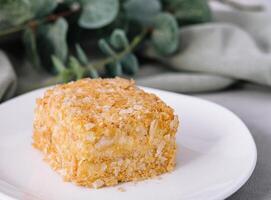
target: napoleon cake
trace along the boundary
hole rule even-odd
[[[156,176],[173,170],[175,165],[176,150],[175,135],[177,131],[178,123],[178,119],[173,110],[154,94],[150,94],[135,86],[134,81],[120,78],[112,79],[84,79],[66,84],[59,85],[47,90],[42,98],[38,98],[36,102],[33,137],[33,146],[42,152],[47,163],[64,178],[65,181],[70,181],[82,186],[98,188],[105,186],[111,186],[123,182],[140,180]]]

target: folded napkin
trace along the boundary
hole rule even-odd
[[[138,84],[140,85],[179,92],[201,92],[219,90],[230,86],[240,80],[244,80],[250,82],[267,86],[271,86],[271,12],[250,12],[230,10],[217,10],[213,12],[213,22],[203,24],[187,26],[180,29],[180,46],[178,52],[171,56],[167,57],[161,57],[154,54],[151,49],[146,49],[145,54],[150,57],[154,58],[157,62],[142,67],[135,78]],[[16,72],[18,76],[18,81],[7,57],[0,51],[0,101],[8,98],[14,93],[16,85],[16,80],[18,83],[17,94],[27,91],[32,83],[38,81],[44,81],[44,75],[35,73],[26,66],[27,72],[23,72],[23,67],[21,63]]]
[[[243,11],[218,11],[214,12],[214,22],[186,27],[180,30],[180,46],[179,50],[175,55],[168,57],[160,57],[155,55],[151,50],[147,50],[146,54],[151,57],[154,58],[175,70],[174,72],[149,74],[151,76],[138,77],[138,82],[143,85],[158,88],[181,92],[199,92],[222,89],[234,83],[238,80],[243,80],[268,86],[271,86],[271,13],[263,12],[244,12]]]
[[[17,83],[16,75],[10,62],[6,55],[5,56],[4,52],[0,51],[0,101],[3,101],[11,97],[14,93],[16,89],[16,81]]]

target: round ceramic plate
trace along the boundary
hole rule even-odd
[[[240,119],[227,109],[213,103],[192,97],[148,88],[143,88],[147,91],[154,93],[164,100],[167,104],[174,108],[180,119],[181,123],[177,136],[178,151],[176,168],[172,173],[168,173],[156,178],[136,183],[126,183],[111,187],[103,188],[99,190],[80,187],[63,181],[42,159],[42,155],[31,146],[33,111],[36,98],[42,95],[44,89],[35,91],[21,96],[0,105],[0,199],[23,199],[58,200],[62,199],[69,200],[79,199],[84,200],[94,199],[99,200],[136,200],[140,199],[157,200],[169,199],[174,200],[215,200],[224,199],[239,189],[249,178],[255,166],[257,154],[255,144],[249,131]]]

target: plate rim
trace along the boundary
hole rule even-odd
[[[146,87],[139,87],[148,91],[148,90],[161,92],[164,93],[168,93],[170,94],[184,96],[197,101],[202,101],[209,104],[216,106],[235,117],[237,121],[238,120],[240,124],[242,124],[245,129],[250,141],[252,142],[253,154],[253,160],[249,170],[248,169],[248,173],[243,175],[243,177],[230,188],[230,187],[225,190],[225,192],[221,192],[220,196],[219,194],[218,194],[212,198],[212,197],[208,200],[219,200],[224,199],[229,197],[238,191],[241,187],[245,185],[245,183],[249,180],[253,173],[257,163],[257,147],[254,139],[250,131],[245,123],[239,116],[229,109],[219,104],[202,98],[175,92],[167,91],[154,88]]]
[[[210,198],[208,199],[213,200],[220,200],[229,197],[238,191],[249,179],[253,173],[257,163],[257,147],[254,139],[250,131],[246,125],[243,121],[239,116],[229,109],[223,106],[211,101],[202,98],[189,95],[185,94],[168,91],[158,89],[149,87],[137,86],[140,88],[148,92],[154,93],[158,92],[167,94],[172,95],[183,96],[190,99],[203,102],[208,104],[211,105],[218,107],[224,111],[227,112],[239,122],[243,127],[252,145],[251,147],[253,152],[253,154],[251,154],[252,160],[252,162],[249,169],[246,174],[243,175],[234,182],[234,184],[224,190]],[[22,97],[33,94],[39,92],[44,91],[49,88],[54,87],[52,86],[48,86],[50,87],[46,87],[37,89],[31,91],[17,96],[0,104],[0,108],[5,105]],[[11,196],[5,192],[1,189],[3,185],[1,183],[0,186],[0,199],[3,200],[19,200],[19,199],[13,196]],[[15,193],[21,193],[21,191],[16,191],[16,187],[11,184],[7,183],[0,178],[0,183],[3,182],[13,187],[15,187],[15,189],[13,189]]]

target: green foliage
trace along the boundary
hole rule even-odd
[[[84,51],[79,44],[76,44],[76,54],[79,61],[81,65],[86,66],[84,67],[88,66],[88,71],[85,72],[85,74],[90,76],[91,78],[95,78],[99,77],[99,76],[96,69],[90,64],[88,59]]]
[[[137,59],[135,55],[133,54],[129,54],[125,56],[121,62],[122,68],[123,66],[123,70],[126,74],[130,75],[135,75],[139,68],[139,64]]]
[[[110,40],[111,45],[116,49],[123,49],[128,48],[129,44],[129,42],[124,31],[120,29],[115,29],[111,35]]]
[[[25,47],[25,49],[27,56],[34,67],[39,68],[41,67],[40,59],[38,54],[36,40],[35,35],[32,30],[33,29],[28,28],[24,30],[23,40]]]
[[[111,62],[113,63],[106,64],[106,71],[108,76],[114,77],[122,75],[122,67],[120,63],[118,62]]]
[[[89,71],[87,72],[89,76],[89,77],[94,78],[98,78],[99,76],[99,75],[96,69],[90,64],[88,66]]]
[[[53,55],[51,57],[53,64],[55,68],[58,73],[61,73],[66,70],[66,68],[60,59]]]
[[[123,72],[130,75],[134,75],[138,70],[138,61],[135,55],[131,53],[132,49],[132,44],[129,44],[128,38],[127,37],[124,31],[120,29],[115,29],[110,36],[109,42],[104,39],[100,39],[98,44],[102,52],[108,56],[110,56],[114,59],[110,62],[105,65],[107,74],[113,77],[122,75]]]
[[[179,38],[178,35],[178,25],[175,19],[171,14],[167,13],[161,13],[156,16],[154,20],[154,29],[151,38],[152,43],[155,49],[161,54],[167,55],[173,53],[178,47]]]
[[[19,25],[25,22],[33,17],[33,14],[31,9],[31,5],[29,0],[0,0],[0,28],[3,29],[8,27],[13,26]]]
[[[62,82],[67,82],[71,80],[78,80],[85,77],[97,78],[98,74],[94,67],[90,64],[89,63],[84,51],[83,50],[77,43],[76,47],[77,55],[80,58],[73,57],[75,56],[70,56],[68,60],[68,66],[66,67],[63,61],[57,57],[53,56],[51,57],[53,65],[55,69],[58,74],[58,79]]]
[[[165,4],[167,8],[168,9],[173,12],[174,16],[176,17],[180,24],[184,24],[199,23],[207,22],[211,20],[211,11],[207,0],[165,0]]]
[[[12,26],[19,25],[34,17],[41,17],[47,15],[53,11],[56,7],[57,5],[57,1],[55,0],[0,0],[0,28],[6,28]]]
[[[85,0],[83,4],[83,10],[79,20],[79,25],[82,27],[91,29],[95,29],[100,28],[109,24],[116,18],[119,10],[119,1],[117,0]]]
[[[116,53],[115,52],[110,46],[105,39],[100,39],[98,42],[98,44],[102,52],[108,56],[115,56]]]
[[[62,62],[58,57],[54,56],[51,57],[53,64],[54,67],[58,73],[58,77],[59,81],[64,82],[68,82],[74,79],[74,75],[70,69],[66,68]]]
[[[71,56],[69,59],[69,66],[72,72],[75,74],[76,80],[78,80],[84,77],[85,77],[85,76],[87,72],[87,70],[81,66],[81,65],[77,59],[75,57]]]
[[[41,17],[47,15],[55,9],[57,5],[57,1],[55,0],[29,0],[31,4],[31,8],[33,13],[34,13],[34,16],[39,17]]]
[[[97,78],[98,76],[97,71],[91,66],[87,68],[86,66],[81,65],[81,64],[78,60],[78,59],[73,56],[70,56],[68,60],[68,67],[66,67],[62,61],[57,57],[55,56],[53,56],[51,57],[53,65],[56,70],[58,74],[58,80],[61,82],[67,82],[73,80],[78,80],[85,77]]]
[[[127,17],[128,19],[137,21],[145,25],[146,25],[150,24],[151,20],[161,11],[161,4],[159,0],[147,0],[149,1],[143,0],[127,0],[124,4],[123,6]]]
[[[108,76],[113,76],[111,77],[120,76],[122,73],[122,68],[120,62],[115,59],[112,62],[105,65],[106,71]],[[100,39],[98,43],[99,46],[102,52],[108,56],[112,56],[114,58],[116,57],[116,53],[108,43],[105,39]]]
[[[76,54],[79,60],[82,65],[88,65],[89,63],[89,61],[85,53],[79,44],[76,44]]]
[[[63,62],[65,62],[67,58],[68,50],[67,42],[66,39],[67,35],[68,25],[65,19],[61,18],[56,21],[56,22],[39,26],[37,32],[37,44],[39,52],[42,62],[45,66],[52,66],[51,62],[49,58],[53,55],[54,55],[58,58]]]
[[[64,4],[66,4],[79,3],[83,1],[81,0],[62,0]]]
[[[59,82],[65,82],[82,78],[87,77],[95,78],[99,77],[98,71],[105,71],[107,76],[120,76],[124,73],[129,75],[133,75],[139,70],[139,63],[137,57],[137,46],[144,44],[152,46],[158,54],[165,55],[171,55],[177,50],[179,43],[178,29],[180,25],[206,22],[211,20],[211,12],[206,0],[65,0],[61,1],[51,0],[0,0],[0,38],[13,33],[22,31],[22,38],[25,48],[26,53],[33,66],[46,68],[49,72],[57,74]],[[78,43],[97,44],[104,55],[104,57],[96,62],[90,62],[85,52]],[[75,45],[75,57],[69,51],[68,40],[70,45]],[[80,38],[75,38],[75,32],[80,34]],[[81,33],[86,34],[86,37],[81,37]],[[89,41],[81,41],[88,37]]]

